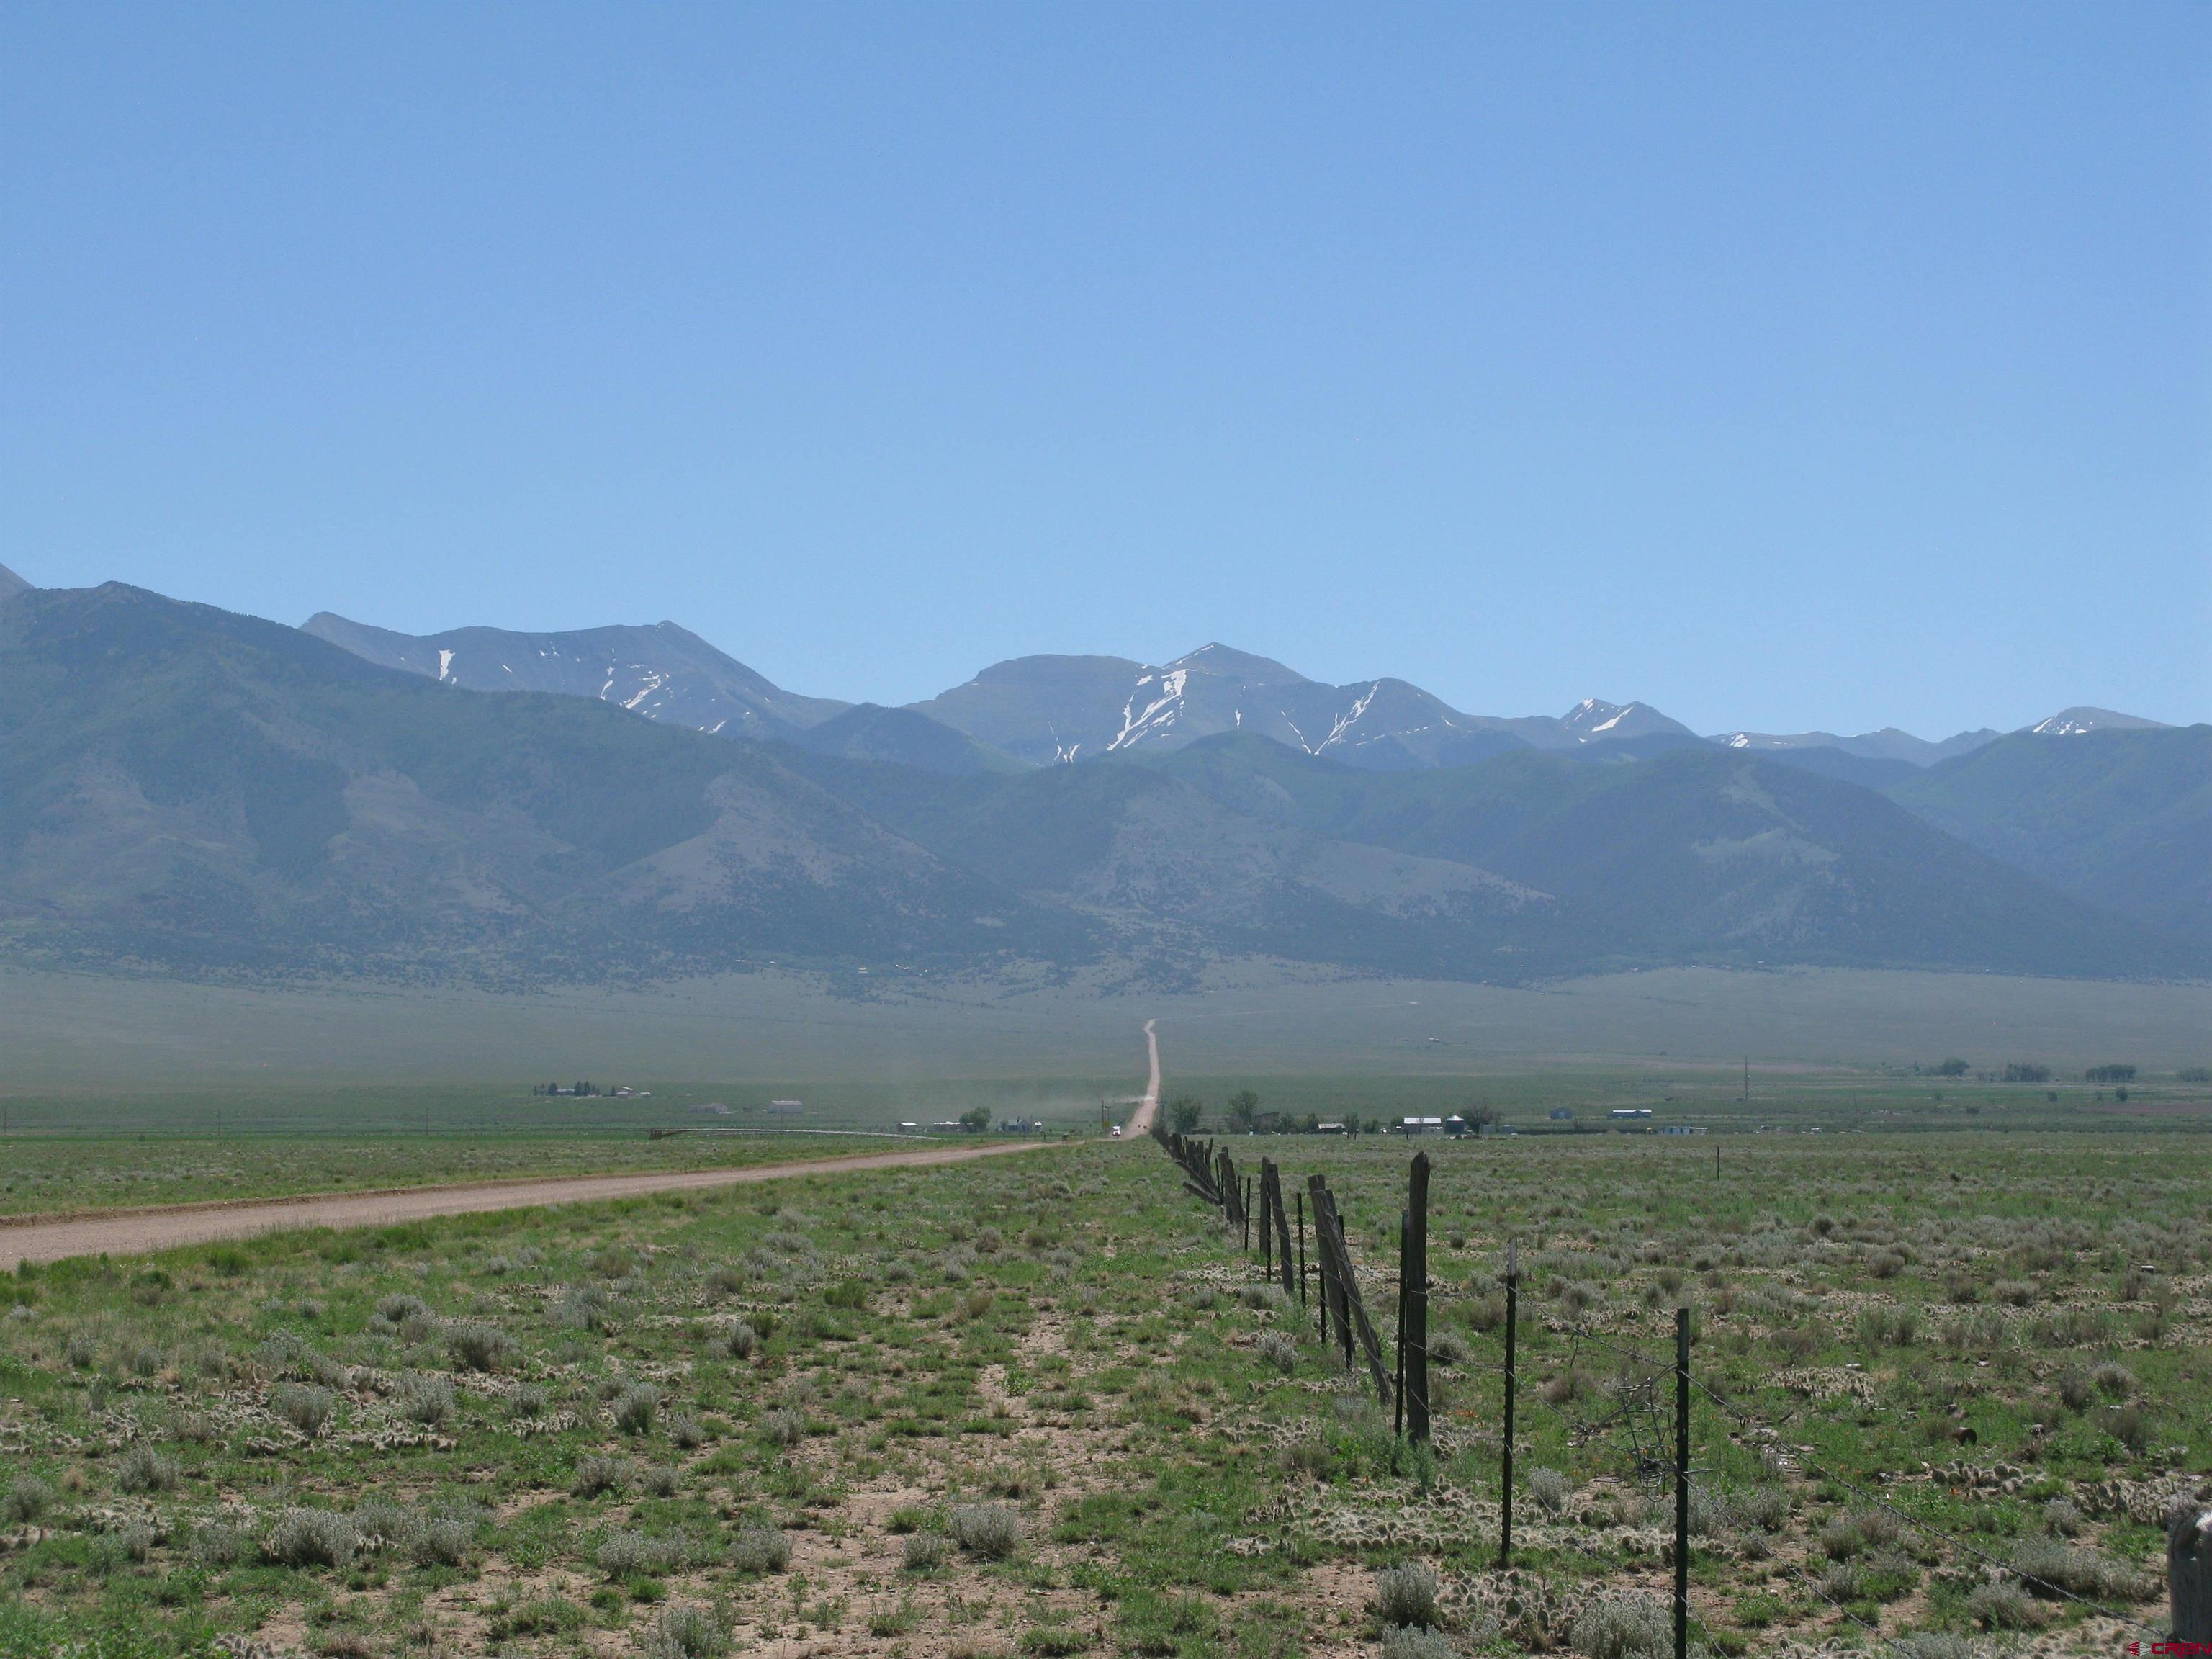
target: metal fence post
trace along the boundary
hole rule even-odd
[[[1403,1355],[1400,1391],[1411,1396],[1406,1407],[1408,1434],[1413,1441],[1425,1443],[1431,1437],[1429,1407],[1426,1251],[1428,1196],[1431,1161],[1425,1152],[1414,1155],[1409,1179],[1408,1224],[1403,1254],[1406,1266]]]
[[[1674,1659],[1686,1659],[1689,1572],[1688,1551],[1690,1507],[1689,1470],[1690,1432],[1690,1314],[1686,1306],[1676,1310],[1676,1402],[1674,1586],[1673,1617]]]
[[[1504,1571],[1510,1565],[1512,1510],[1517,1319],[1517,1240],[1509,1240],[1505,1275],[1505,1346],[1499,1571]]]

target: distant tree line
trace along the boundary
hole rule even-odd
[[[566,1088],[554,1082],[533,1086],[532,1094],[538,1096],[573,1096],[580,1097],[598,1097],[603,1092],[597,1085],[587,1080],[579,1080]]]

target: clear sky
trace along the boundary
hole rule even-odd
[[[673,617],[795,690],[901,702],[1026,652],[1109,652],[1157,661],[1216,638],[1336,682],[1395,672],[1475,713],[1558,712],[1583,695],[1646,701],[1701,729],[2013,726],[2079,702],[2179,721],[2212,719],[2212,6],[1292,7],[31,6],[0,9],[0,559],[42,586],[118,579],[295,623],[319,608],[415,632],[476,623],[547,629]]]

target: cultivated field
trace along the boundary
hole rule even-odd
[[[879,1171],[659,1200],[207,1246],[149,1261],[74,1262],[16,1278],[0,1336],[1,1654],[204,1652],[231,1632],[300,1653],[1445,1654],[1571,1649],[1603,1659],[1650,1651],[1671,1502],[1651,1468],[1652,1381],[1679,1302],[1695,1309],[1693,1636],[1714,1651],[1800,1652],[1906,1632],[1920,1656],[2027,1646],[2109,1653],[2154,1622],[2162,1505],[2212,1468],[2209,1144],[2197,1137],[2017,1134],[1530,1138],[1433,1146],[1438,1431],[1433,1451],[1409,1449],[1151,1145],[1070,1144],[949,1171]],[[1239,1162],[1328,1175],[1388,1344],[1404,1145],[1299,1137],[1238,1141]],[[1496,1572],[1504,1241],[1523,1262],[1516,1559]]]

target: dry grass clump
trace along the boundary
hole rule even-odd
[[[1570,1483],[1562,1473],[1547,1468],[1535,1467],[1528,1470],[1525,1479],[1525,1486],[1531,1498],[1546,1513],[1556,1516],[1565,1510],[1570,1493]]]
[[[1019,1544],[1020,1530],[1018,1519],[1013,1511],[1000,1504],[959,1505],[951,1511],[948,1523],[951,1535],[963,1549],[983,1559],[1002,1559],[1012,1555]]]
[[[1263,1363],[1285,1374],[1292,1373],[1296,1370],[1297,1357],[1296,1343],[1286,1333],[1271,1330],[1262,1335],[1257,1346],[1257,1354]]]

